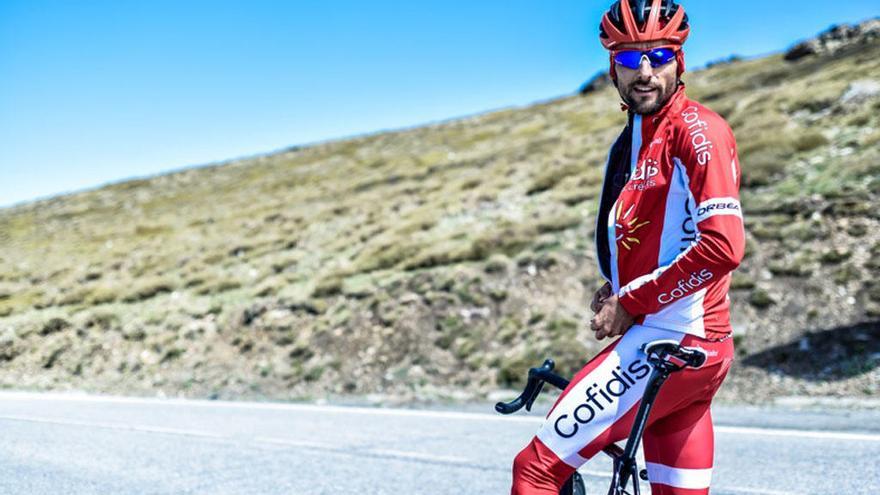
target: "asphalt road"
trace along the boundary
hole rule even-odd
[[[261,403],[136,399],[0,392],[0,494],[371,494],[508,494],[510,460],[535,432],[539,420],[533,416],[502,417],[482,412],[428,411]],[[717,452],[712,494],[721,495],[880,494],[880,412],[813,411],[807,412],[726,407],[715,409]],[[582,469],[592,493],[606,493],[610,464],[604,459],[596,459]]]

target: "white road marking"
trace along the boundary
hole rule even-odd
[[[0,420],[27,422],[71,426],[81,426],[105,429],[156,433],[174,435],[189,436],[218,439],[227,437],[221,435],[203,431],[140,425],[130,425],[113,423],[85,421],[61,419],[8,415],[0,415]]]
[[[847,440],[880,442],[880,435],[874,434],[853,433],[811,430],[777,429],[754,427],[716,426],[714,431],[722,433],[741,435],[778,436],[817,439]]]
[[[0,395],[1,400],[28,400],[99,403],[164,405],[194,407],[255,410],[298,411],[349,415],[353,414],[474,421],[540,423],[544,416],[503,416],[483,413],[366,407],[279,403],[239,402],[179,399],[165,399],[101,396],[83,394],[39,393],[2,391]],[[880,442],[880,434],[838,432],[828,431],[726,426],[715,426],[715,432],[744,435],[762,435],[837,440]]]
[[[372,455],[373,456],[403,458],[402,459],[436,462],[451,463],[470,466],[476,463],[473,460],[458,456],[448,456],[409,451],[387,449],[359,448],[352,446],[337,444],[289,439],[258,437],[254,441],[272,444],[338,452],[354,456]]]
[[[403,451],[388,449],[369,449],[365,451],[375,455],[385,456],[400,457],[409,459],[461,464],[468,465],[475,463],[471,460],[463,457],[438,455],[416,452]]]
[[[719,491],[730,492],[737,494],[752,495],[799,495],[794,492],[752,488],[736,487],[720,487],[714,489]]]

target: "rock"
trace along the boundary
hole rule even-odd
[[[860,105],[880,95],[880,82],[873,80],[859,80],[851,83],[847,90],[841,98],[841,102],[845,105]]]
[[[22,352],[21,345],[19,345],[19,339],[14,329],[10,327],[0,336],[0,362],[12,360]]]
[[[880,18],[876,18],[854,25],[835,25],[815,38],[800,43],[788,50],[783,58],[787,61],[796,61],[813,55],[830,55],[840,50],[854,45],[875,42],[880,40]]]
[[[363,275],[357,275],[359,276],[350,277],[344,280],[342,286],[342,293],[347,297],[358,299],[362,299],[370,296],[375,293],[376,288],[371,278]]]
[[[593,77],[582,85],[578,91],[580,95],[587,95],[613,85],[613,82],[608,71],[602,71],[593,76]]]
[[[417,294],[409,292],[402,295],[399,299],[399,303],[402,305],[409,305],[414,304],[420,301],[421,297]]]

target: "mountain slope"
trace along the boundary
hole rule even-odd
[[[526,367],[551,354],[570,373],[600,348],[588,332],[588,299],[600,284],[592,249],[593,223],[606,152],[625,121],[614,90],[606,86],[589,94],[412,129],[287,150],[275,154],[115,185],[0,211],[0,362],[3,386],[202,396],[296,398],[379,392],[403,399],[478,396],[521,380]],[[689,95],[725,116],[734,128],[741,152],[748,235],[747,258],[734,279],[733,313],[739,361],[721,396],[752,401],[779,394],[880,395],[880,217],[876,210],[880,184],[880,44],[874,39],[788,62],[780,55],[722,64],[685,76]]]

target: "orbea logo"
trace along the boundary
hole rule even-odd
[[[556,433],[563,438],[570,438],[576,435],[581,425],[586,425],[595,419],[598,411],[603,411],[607,408],[613,409],[617,398],[622,396],[639,381],[647,377],[650,372],[650,366],[637,359],[624,370],[619,366],[611,373],[613,377],[601,387],[596,382],[585,390],[585,401],[579,405],[569,414],[563,414],[556,419],[554,426]]]
[[[730,201],[732,202],[710,204],[700,207],[697,212],[697,218],[704,219],[712,216],[724,214],[733,214],[731,215],[739,214],[740,206],[739,202]]]
[[[694,273],[687,279],[679,280],[677,286],[668,293],[661,293],[658,297],[658,302],[662,304],[666,304],[683,297],[695,290],[714,277],[714,274],[707,269],[704,269],[698,273]]]
[[[712,158],[711,150],[715,147],[705,132],[709,127],[708,123],[700,119],[697,107],[692,106],[686,109],[682,114],[685,122],[688,126],[689,135],[696,154],[698,163],[704,166],[708,164]]]

